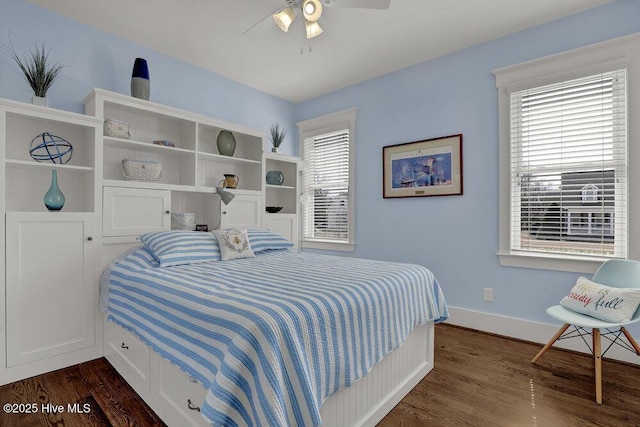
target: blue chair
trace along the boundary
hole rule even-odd
[[[596,402],[602,405],[602,379],[601,358],[614,343],[640,355],[640,347],[624,326],[640,321],[640,307],[636,311],[629,322],[621,323],[611,323],[586,315],[574,312],[561,305],[555,305],[546,310],[548,315],[565,323],[533,359],[532,363],[536,363],[557,340],[568,338],[581,337],[589,348],[589,344],[584,337],[591,334],[592,342],[590,349],[594,357],[595,369]],[[632,260],[608,260],[603,263],[594,274],[591,281],[612,287],[625,288],[640,288],[640,262]],[[601,337],[608,339],[609,343],[603,353],[601,347]],[[628,343],[624,341],[621,335],[627,338]],[[571,325],[575,328],[566,332]],[[601,328],[607,331],[601,333]]]

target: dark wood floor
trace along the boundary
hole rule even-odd
[[[563,426],[640,426],[640,367],[608,361],[603,361],[603,405],[597,405],[594,400],[592,361],[589,357],[552,348],[535,366],[529,362],[542,346],[445,325],[436,325],[435,369],[381,422],[380,426]],[[103,358],[90,362],[0,387],[0,403],[27,403],[64,405],[64,413],[23,415],[0,413],[0,426],[160,426],[164,425]],[[89,414],[68,414],[68,404],[82,410],[89,408]]]

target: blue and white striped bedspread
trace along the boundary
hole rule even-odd
[[[431,320],[443,321],[449,314],[439,285],[429,270],[417,265],[365,260],[295,252],[288,250],[266,251],[252,258],[161,268],[144,247],[128,255],[113,266],[109,277],[108,318],[136,334],[155,351],[201,383],[208,390],[201,414],[214,425],[308,426],[321,424],[319,408],[328,396],[364,376],[384,355],[400,346],[415,327]]]

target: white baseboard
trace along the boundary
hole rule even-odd
[[[445,323],[519,339],[539,343],[543,345],[555,334],[561,325],[554,325],[530,321],[504,316],[449,306],[449,318]],[[634,353],[615,345],[606,353],[605,358],[617,360],[640,365],[640,357]],[[554,346],[589,354],[589,350],[581,339],[577,338],[558,341]],[[604,350],[608,344],[607,340],[603,339],[602,346]],[[531,358],[536,355],[532,353]]]

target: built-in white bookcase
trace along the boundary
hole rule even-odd
[[[265,155],[265,179],[266,175],[269,171],[281,171],[285,179],[281,185],[267,184],[265,180],[266,191],[266,199],[265,206],[278,206],[284,208],[278,213],[283,214],[296,214],[298,210],[298,168],[299,158],[285,155],[269,153]]]
[[[262,161],[262,135],[249,134],[242,132],[233,132],[236,142],[236,149],[233,156],[220,155],[217,148],[217,137],[220,131],[228,128],[208,124],[200,123],[198,127],[198,186],[216,186],[225,174],[233,174],[239,177],[238,189],[253,191],[262,191],[261,169]]]
[[[269,206],[280,207],[283,209],[276,213],[265,213],[265,227],[270,230],[282,235],[294,243],[296,250],[298,246],[299,234],[299,222],[298,218],[299,206],[299,167],[300,159],[297,157],[273,153],[265,153],[264,157],[265,173],[265,208]],[[271,171],[278,171],[282,172],[284,178],[283,183],[279,185],[266,183],[266,175]]]
[[[111,119],[127,123],[130,137],[120,138],[102,135],[104,149],[102,186],[112,188],[108,193],[109,197],[120,197],[117,188],[138,189],[148,191],[142,196],[151,201],[154,197],[148,190],[170,191],[170,208],[154,215],[158,223],[166,224],[161,229],[167,229],[167,221],[160,221],[162,215],[174,213],[195,213],[197,224],[207,224],[211,230],[216,227],[241,226],[262,227],[264,206],[263,149],[264,133],[228,122],[128,96],[95,88],[85,100],[85,112],[103,120]],[[157,182],[127,180],[123,174],[122,159],[159,161],[162,165],[162,176]],[[237,197],[230,206],[221,205],[219,197],[215,195],[215,189],[225,177],[225,173],[236,175],[239,179],[238,188],[231,190]],[[231,131],[237,144],[233,156],[220,155],[217,146],[217,137],[222,130]],[[138,218],[132,213],[132,233],[129,237],[105,235],[105,243],[134,241],[140,228],[134,225],[144,222],[144,218]],[[128,227],[117,220],[127,216],[119,214],[110,220],[105,218],[105,224],[112,223],[116,226],[107,229],[120,233]],[[242,216],[238,209],[250,206],[251,217]],[[170,141],[170,146],[154,144],[153,141]],[[104,215],[113,215],[112,210],[104,209]],[[117,205],[104,201],[105,208]]]
[[[6,176],[6,211],[24,211],[47,212],[43,200],[44,195],[51,184],[52,170],[57,170],[59,186],[66,199],[63,212],[93,212],[95,208],[94,192],[95,188],[96,144],[96,130],[95,121],[88,127],[86,117],[54,111],[41,111],[27,104],[21,106],[15,105],[5,107],[5,119],[6,123],[4,135]],[[44,131],[66,139],[73,147],[73,155],[67,164],[55,164],[51,162],[38,162],[31,158],[29,151],[31,141]]]
[[[0,100],[0,210],[3,220],[0,230],[0,309],[5,314],[0,317],[0,385],[102,356],[102,329],[99,311],[96,274],[99,236],[96,232],[97,210],[101,202],[96,177],[102,173],[101,144],[102,121],[88,116],[6,100]],[[34,160],[29,153],[31,142],[36,137],[36,145],[42,142],[40,135],[45,132],[68,141],[74,149],[69,161],[64,164]],[[58,186],[66,198],[62,211],[49,212],[44,203],[44,196],[51,185],[53,170],[56,170]]]

